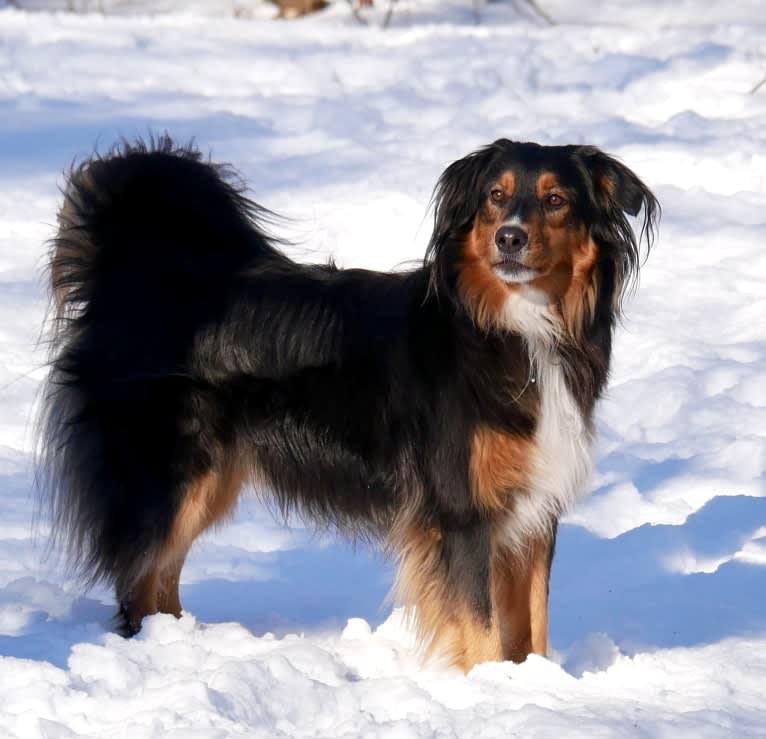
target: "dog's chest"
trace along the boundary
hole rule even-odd
[[[550,529],[552,524],[584,490],[591,471],[591,446],[592,436],[585,419],[565,381],[561,365],[547,351],[537,355],[533,364],[533,376],[539,392],[540,405],[534,438],[528,488],[517,492],[505,526],[505,534],[511,544],[516,545],[528,540],[530,536],[545,535]]]

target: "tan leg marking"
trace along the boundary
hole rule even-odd
[[[236,500],[244,479],[244,474],[240,469],[231,468],[222,473],[209,472],[196,480],[188,487],[167,539],[155,561],[133,590],[128,610],[129,622],[137,629],[143,617],[159,612],[172,614],[180,618],[182,608],[179,593],[180,574],[186,557],[194,540],[200,533],[230,512]]]
[[[526,554],[513,556],[509,553],[498,557],[493,572],[494,598],[502,639],[504,658],[522,663],[529,654],[547,655],[549,553],[549,546],[546,541],[534,544]]]
[[[441,536],[437,529],[421,529],[410,525],[394,533],[392,542],[398,551],[399,569],[394,589],[395,600],[409,608],[415,607],[415,625],[418,642],[426,657],[445,657],[450,664],[466,672],[478,663],[503,659],[499,628],[495,618],[488,625],[466,604],[451,594],[439,568]]]
[[[537,551],[530,568],[529,583],[530,587],[529,594],[531,635],[531,653],[547,657],[548,635],[548,603],[550,567],[549,562],[549,550],[547,546],[539,545]]]
[[[140,629],[142,619],[146,616],[158,613],[158,601],[157,597],[160,576],[157,568],[151,568],[138,582],[131,593],[129,602],[127,606],[127,619],[131,629],[135,632]]]
[[[489,661],[500,661],[503,657],[500,631],[495,617],[488,626],[465,606],[457,609],[453,613],[453,620],[445,625],[439,637],[438,642],[440,649],[449,658],[450,663],[465,672],[469,671],[478,664]]]

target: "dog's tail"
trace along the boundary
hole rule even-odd
[[[95,157],[70,171],[59,216],[59,230],[51,246],[50,269],[53,315],[50,373],[43,396],[38,466],[43,502],[52,520],[53,539],[68,548],[75,571],[90,583],[101,580],[114,584],[119,598],[129,596],[162,549],[193,480],[215,468],[217,440],[199,426],[205,396],[188,372],[189,352],[201,322],[224,310],[228,280],[254,261],[281,258],[258,223],[266,212],[246,197],[235,176],[225,168],[206,163],[193,147],[177,147],[165,136],[149,143],[127,144],[108,155]]]
[[[59,232],[53,243],[50,262],[52,288],[57,318],[69,318],[86,310],[100,288],[115,282],[124,284],[124,269],[140,262],[146,265],[145,281],[170,278],[169,288],[185,279],[209,281],[217,275],[232,272],[259,252],[275,254],[259,225],[272,214],[245,196],[245,188],[232,168],[203,161],[200,152],[192,146],[177,146],[165,135],[149,142],[126,143],[106,156],[95,156],[70,171],[59,216]]]

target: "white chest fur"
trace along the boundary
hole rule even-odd
[[[591,433],[580,409],[567,386],[561,366],[555,351],[555,318],[535,300],[531,313],[537,314],[538,320],[533,320],[529,310],[522,308],[524,329],[531,356],[531,371],[540,395],[540,412],[534,438],[534,447],[528,491],[518,493],[504,529],[504,538],[509,546],[517,548],[536,535],[545,535],[550,529],[551,525],[585,489],[591,470]],[[508,315],[518,314],[520,303],[516,299],[513,311],[509,305]]]

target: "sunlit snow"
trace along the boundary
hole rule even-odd
[[[389,29],[379,27],[387,4],[381,0],[363,28],[340,0],[319,15],[292,22],[272,22],[273,7],[257,2],[211,2],[151,4],[104,0],[95,4],[118,15],[35,12],[0,5],[0,736],[21,737],[533,737],[766,737],[766,119],[766,85],[750,93],[766,75],[766,13],[761,2],[584,0],[539,0],[558,25],[549,26],[522,0],[480,4],[481,23],[474,23],[472,0],[399,0]],[[599,437],[591,496],[570,513],[562,527],[551,581],[551,659],[477,666],[468,676],[418,661],[407,622],[384,601],[393,573],[379,554],[315,534],[295,522],[287,529],[251,498],[243,501],[233,522],[197,542],[183,575],[184,618],[153,616],[130,642],[109,633],[112,597],[104,588],[82,593],[56,555],[45,557],[47,522],[34,522],[34,405],[45,370],[45,345],[38,343],[47,300],[41,276],[66,166],[119,139],[165,130],[238,167],[261,203],[288,217],[278,230],[295,241],[294,257],[387,270],[421,258],[429,235],[428,201],[438,175],[449,162],[500,136],[551,144],[592,143],[620,157],[648,183],[664,205],[660,234],[616,340],[611,385],[597,412]],[[149,17],[152,4],[175,12]],[[36,9],[53,3],[28,1],[15,4]]]

